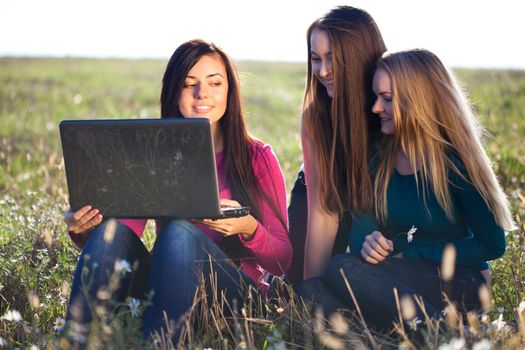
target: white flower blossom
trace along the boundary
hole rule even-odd
[[[141,303],[140,300],[136,299],[137,298],[132,298],[127,304],[130,309],[131,315],[133,317],[138,317],[140,314],[140,307]]]
[[[37,346],[33,344],[29,347],[29,350],[39,350],[38,346]]]
[[[53,329],[58,332],[62,331],[65,325],[65,319],[60,317],[56,319],[54,323]]]
[[[438,350],[462,350],[465,346],[465,340],[461,338],[452,338],[449,343],[441,344],[438,348]]]
[[[518,313],[521,313],[525,311],[525,301],[521,301],[519,304],[517,309]]]
[[[0,336],[0,347],[8,346],[7,345],[8,343],[7,342],[4,338]]]
[[[5,321],[19,322],[22,320],[21,313],[16,310],[10,310],[6,312],[1,318],[2,319],[7,320]]]
[[[492,345],[490,341],[487,339],[483,339],[478,342],[474,343],[472,347],[472,350],[490,350],[492,349]]]
[[[131,273],[131,266],[129,262],[124,259],[123,259],[115,262],[115,271],[120,273],[123,274],[127,273]]]
[[[407,242],[410,243],[412,242],[414,233],[417,231],[417,228],[413,225],[409,231],[407,233]]]
[[[506,323],[507,322],[503,321],[503,314],[500,313],[498,319],[492,322],[492,325],[498,332],[502,330],[506,327]]]

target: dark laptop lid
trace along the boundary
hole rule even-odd
[[[105,217],[140,218],[170,217],[183,218],[213,218],[220,214],[219,196],[214,152],[210,123],[208,119],[122,119],[118,120],[65,120],[60,123],[60,130],[71,209],[75,211],[88,204],[99,209]]]

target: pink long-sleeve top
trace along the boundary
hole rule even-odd
[[[273,275],[283,275],[290,266],[292,258],[292,247],[287,232],[286,190],[283,174],[278,161],[270,146],[259,142],[254,142],[252,147],[252,166],[260,187],[268,199],[258,198],[260,213],[260,219],[252,240],[245,241],[241,235],[237,236],[245,250],[240,253],[240,266],[265,294],[267,287],[264,278],[267,272]],[[224,157],[222,152],[217,152],[216,159],[220,197],[226,199],[234,199],[231,195],[231,189],[225,174]],[[148,219],[117,219],[122,223],[126,225],[141,238]],[[198,227],[214,242],[225,251],[224,236],[202,224],[193,223]],[[71,238],[79,248],[83,246],[88,237],[70,233]],[[284,222],[281,222],[268,201],[272,202]],[[156,221],[157,234],[159,230],[159,221]]]

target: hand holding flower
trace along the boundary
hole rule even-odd
[[[372,264],[377,264],[385,260],[388,255],[393,251],[393,242],[384,237],[380,231],[374,231],[373,233],[365,237],[365,241],[361,251],[361,255],[364,260]]]

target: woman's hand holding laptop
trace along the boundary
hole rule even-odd
[[[73,212],[70,210],[65,213],[64,217],[64,221],[66,222],[68,231],[69,231],[75,234],[82,234],[87,232],[91,230],[96,226],[102,222],[103,218],[102,214],[100,213],[98,209],[92,209],[91,205],[87,205],[75,212]]]
[[[226,236],[232,236],[230,235],[240,234],[243,240],[247,241],[252,240],[258,225],[257,220],[252,215],[248,214],[243,216],[233,218],[215,219],[194,220],[205,225],[211,229],[220,233]],[[226,199],[221,199],[220,202],[222,207],[241,207],[240,203],[234,200]]]
[[[221,199],[221,204],[222,208],[232,208],[231,214],[226,214],[225,218],[215,219],[193,220],[203,224],[216,231],[228,236],[240,233],[245,241],[251,240],[257,228],[257,221],[253,216],[249,215],[249,207],[243,207],[237,201],[226,199]],[[68,230],[75,234],[82,234],[86,233],[102,222],[103,216],[99,209],[93,208],[88,204],[75,212],[70,210],[65,213],[64,217]]]

